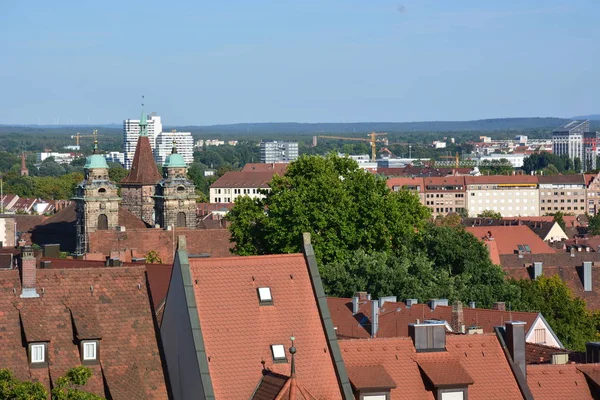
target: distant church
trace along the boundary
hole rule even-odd
[[[124,225],[122,221],[138,226],[168,228],[166,227],[196,229],[196,201],[195,186],[187,178],[187,167],[182,156],[178,154],[175,143],[163,166],[163,176],[158,170],[151,149],[147,131],[147,120],[142,108],[142,116],[140,122],[140,133],[131,169],[128,175],[117,185],[109,179],[108,172],[109,168],[104,157],[98,153],[97,141],[95,141],[93,154],[87,158],[84,168],[84,180],[79,184],[74,198],[76,215],[76,254],[83,254],[89,251],[89,233],[101,230],[114,230]],[[120,197],[118,190],[120,185]]]

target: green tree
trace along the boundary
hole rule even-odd
[[[588,311],[584,300],[574,296],[568,286],[556,275],[548,278],[543,276],[533,280],[521,280],[517,282],[521,288],[521,299],[515,304],[515,308],[524,311],[538,311],[542,313],[561,341],[567,348],[575,350],[584,350],[586,341],[597,341],[599,337],[595,322],[599,316]]]
[[[162,259],[160,255],[157,251],[153,250],[152,250],[148,252],[145,257],[147,263],[153,264],[154,263],[162,264]]]
[[[94,394],[82,390],[82,386],[86,384],[92,374],[89,368],[82,366],[78,366],[68,371],[64,376],[57,379],[56,384],[51,392],[51,400],[102,400],[103,398]],[[21,381],[15,377],[8,369],[0,369],[0,400],[46,400],[48,397],[48,392],[42,383],[38,382]]]
[[[270,189],[263,200],[238,200],[228,217],[231,222],[232,239],[237,244],[233,251],[239,254],[268,254],[298,252],[300,248],[302,232],[310,232],[317,257],[321,265],[336,260],[344,259],[350,251],[361,249],[367,252],[385,251],[409,245],[421,233],[430,212],[419,203],[417,196],[406,191],[391,192],[383,180],[358,168],[358,164],[351,159],[331,154],[325,157],[303,156],[290,165],[284,177],[275,176],[270,184]]]
[[[563,216],[564,218],[564,213],[563,213],[559,211],[553,214],[553,218],[554,222],[558,223],[562,230],[565,231],[566,231],[566,226]]]
[[[573,170],[578,173],[583,172],[583,168],[581,159],[579,157],[575,157],[573,163],[574,163]]]
[[[107,164],[109,164],[109,179],[114,182],[118,183],[128,175],[129,171],[122,166],[118,163],[114,163],[112,162]]]
[[[453,227],[460,226],[462,223],[462,218],[460,214],[454,213],[450,213],[442,218],[440,222],[440,225]]]
[[[597,214],[593,216],[588,215],[588,233],[592,235],[600,235],[600,213]]]
[[[489,218],[493,219],[498,220],[502,219],[502,214],[499,212],[498,212],[491,210],[487,209],[489,210],[485,210],[481,213],[477,215],[478,217],[483,218]]]

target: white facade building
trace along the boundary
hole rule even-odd
[[[553,153],[559,156],[565,154],[571,159],[579,158],[583,163],[584,157],[584,133],[589,131],[589,120],[584,121],[572,121],[564,126],[556,129],[553,132],[552,140],[553,144]]]
[[[489,161],[499,161],[505,159],[510,162],[511,165],[515,168],[521,168],[524,163],[524,158],[529,155],[523,153],[513,154],[509,154],[494,153],[483,156],[477,157],[478,162]]]
[[[134,157],[139,135],[139,119],[128,119],[123,121],[123,141],[124,163],[125,169],[130,169]],[[156,115],[153,111],[148,117],[147,126],[148,135],[151,147],[154,152],[155,147],[156,137],[162,131],[162,124],[161,117]]]
[[[115,151],[104,154],[104,156],[107,162],[112,162],[119,163],[124,166],[125,158],[125,154],[121,152],[113,152]]]
[[[348,155],[348,158],[352,159],[357,162],[361,169],[376,173],[377,172],[378,164],[377,162],[372,162],[371,157],[367,154],[363,154],[361,155]],[[339,153],[338,152],[338,156],[343,157],[346,155]]]
[[[270,142],[261,142],[260,145],[261,163],[287,163],[295,161],[298,157],[299,154],[297,142],[283,142],[274,141]]]
[[[176,143],[177,153],[183,156],[182,157],[187,165],[193,163],[194,142],[191,132],[181,132],[174,131],[170,132],[161,132],[156,136],[154,154],[156,163],[160,165],[164,164],[167,156],[171,154],[174,141]]]
[[[40,163],[49,157],[53,157],[55,162],[61,164],[68,164],[72,162],[75,158],[75,153],[69,153],[47,152],[42,152],[37,154],[37,162]]]
[[[483,212],[487,210],[498,212],[504,217],[526,217],[539,216],[539,193],[537,177],[525,175],[516,175],[507,176],[498,175],[494,176],[470,176],[465,178],[467,201],[467,208],[469,217],[475,217]]]

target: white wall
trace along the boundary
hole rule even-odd
[[[530,328],[529,333],[526,337],[526,342],[531,343],[536,343],[535,339],[535,329],[545,329],[546,342],[541,344],[548,346],[560,348],[560,344],[556,341],[554,337],[551,333],[547,326],[544,322],[542,318],[538,318],[532,327]]]

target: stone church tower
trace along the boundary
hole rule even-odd
[[[162,178],[157,168],[153,155],[147,131],[147,119],[142,107],[142,115],[140,121],[140,133],[131,169],[128,175],[120,182],[123,207],[138,217],[151,227],[155,225],[155,206],[153,197],[155,194],[156,185],[160,182]]]
[[[178,154],[174,142],[172,152],[167,158],[163,167],[164,179],[157,185],[155,198],[156,214],[156,222],[162,228],[169,227],[195,229],[196,225],[196,201],[195,186],[187,178],[187,167],[182,156]]]
[[[84,167],[84,180],[78,185],[76,195],[73,199],[76,203],[77,254],[84,254],[89,250],[88,241],[89,233],[99,230],[104,230],[115,229],[118,225],[118,215],[120,198],[117,193],[117,186],[109,180],[108,173],[109,168],[104,157],[97,153],[97,141],[95,141],[94,152],[91,156],[87,157]]]

